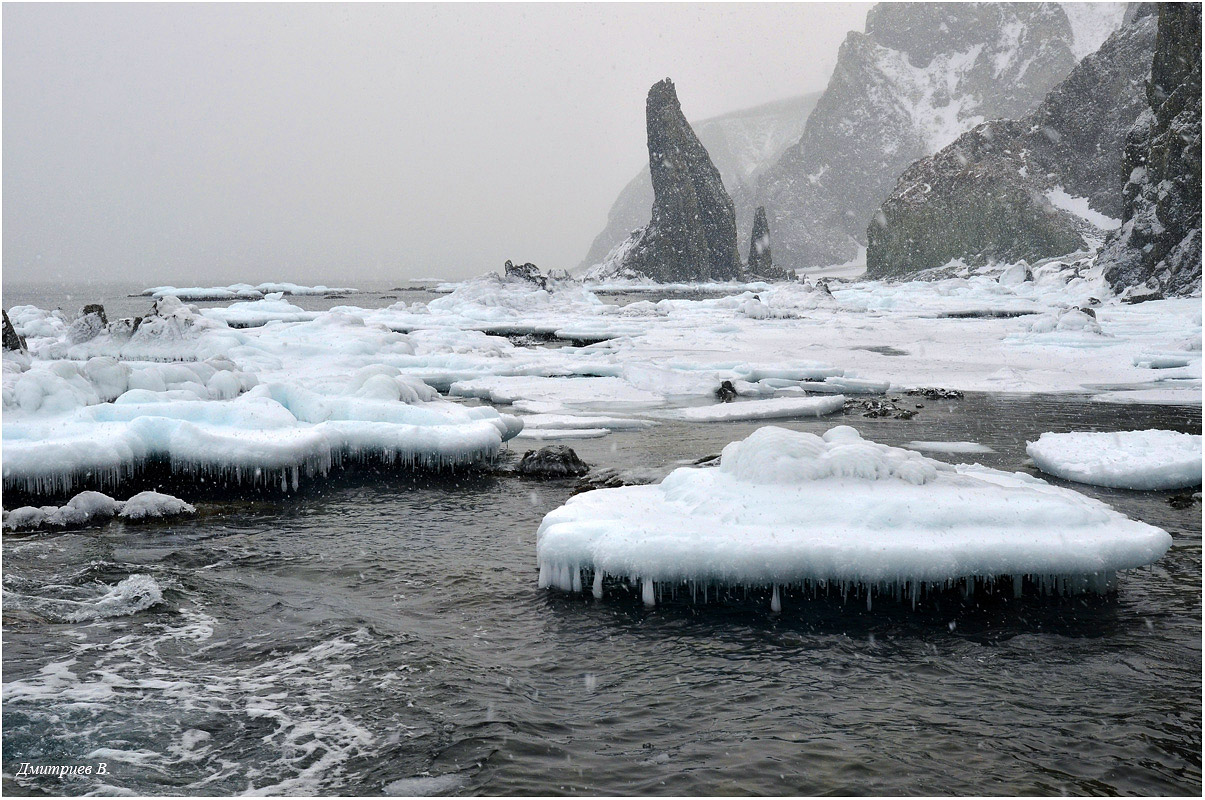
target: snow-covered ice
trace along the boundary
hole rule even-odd
[[[911,451],[866,441],[852,427],[838,425],[822,436],[763,426],[746,439],[725,446],[719,468],[680,468],[655,485],[598,490],[579,494],[545,517],[536,535],[540,586],[578,592],[588,585],[601,597],[605,575],[641,585],[645,602],[654,603],[658,587],[728,585],[774,588],[790,586],[814,589],[836,586],[861,592],[917,598],[921,593],[965,582],[972,592],[975,584],[1011,576],[1014,591],[1021,592],[1025,579],[1049,592],[1108,591],[1117,571],[1139,567],[1158,559],[1172,543],[1169,534],[1155,527],[1131,520],[1098,501],[1020,473],[1007,473],[975,465],[948,465]]]
[[[1200,486],[1202,474],[1202,436],[1164,430],[1138,430],[1119,432],[1095,432],[1043,433],[1038,440],[1027,444],[1027,451],[1037,467],[1045,473],[1076,482],[1108,487],[1141,490],[1163,490]]]
[[[675,418],[697,422],[776,419],[802,417],[817,417],[837,412],[843,408],[846,398],[842,395],[827,395],[818,397],[787,397],[735,402],[686,408],[672,412]]]
[[[142,291],[142,295],[156,298],[173,296],[183,300],[200,301],[243,300],[258,300],[269,294],[278,293],[286,295],[316,295],[357,293],[358,289],[347,287],[308,286],[285,282],[283,283],[262,283],[256,286],[240,283],[227,286],[197,287],[184,287],[162,286],[149,288]]]
[[[979,443],[966,441],[909,441],[906,446],[911,449],[934,452],[955,453],[990,453],[995,452],[992,448]]]

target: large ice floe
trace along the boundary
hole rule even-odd
[[[1141,490],[1166,490],[1200,486],[1202,477],[1202,436],[1166,430],[1140,430],[1119,432],[1091,432],[1043,433],[1038,440],[1027,444],[1027,452],[1041,471],[1068,480],[1106,487]]]
[[[949,465],[907,450],[864,440],[854,428],[837,425],[822,436],[769,426],[725,447],[718,468],[679,468],[655,485],[602,489],[579,494],[545,517],[536,536],[540,586],[602,594],[608,576],[638,584],[645,602],[655,604],[658,593],[681,590],[698,599],[710,587],[760,587],[772,592],[772,606],[781,608],[781,589],[847,594],[909,598],[915,603],[923,594],[958,586],[971,593],[976,585],[1020,594],[1027,586],[1052,593],[1106,592],[1115,586],[1115,572],[1152,563],[1170,547],[1171,537],[1159,528],[1131,520],[1098,501],[1019,473],[1008,473],[975,465]]]
[[[416,351],[407,337],[349,314],[326,313],[313,320],[273,324],[241,332],[169,297],[155,301],[155,309],[135,326],[116,321],[75,340],[50,324],[36,329],[51,336],[29,338],[30,354],[7,351],[4,358],[3,478],[5,490],[58,496],[80,488],[112,489],[148,466],[212,483],[296,489],[303,477],[323,475],[342,463],[364,461],[428,468],[466,465],[490,458],[522,428],[518,420],[485,406],[471,407],[446,401],[422,380],[402,373]],[[20,308],[17,319],[39,323],[46,318]]]

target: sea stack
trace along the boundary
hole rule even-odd
[[[654,192],[654,202],[650,222],[614,249],[605,266],[616,273],[636,273],[660,282],[723,281],[741,278],[742,268],[738,253],[734,206],[710,157],[683,115],[673,82],[668,78],[653,85],[646,100],[647,134],[650,170]]]
[[[760,206],[756,209],[751,235],[749,253],[747,263],[748,272],[753,276],[766,277],[780,277],[784,272],[774,268],[771,250],[770,232],[764,206]]]

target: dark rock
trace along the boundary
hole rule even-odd
[[[742,267],[737,251],[737,238],[733,204],[714,165],[683,115],[673,82],[668,78],[655,84],[648,93],[646,109],[649,162],[654,194],[651,220],[612,251],[599,269],[600,274],[644,276],[660,282],[725,281],[741,277]]]
[[[1123,200],[1117,177],[1122,171],[1122,149],[1128,132],[1147,104],[1143,87],[1155,48],[1156,20],[1145,16],[1113,33],[1097,53],[1085,57],[1032,113],[1019,120],[999,120],[979,125],[933,156],[919,160],[904,171],[894,189],[867,227],[867,277],[904,276],[958,259],[966,263],[1034,261],[1099,246],[1107,234],[1087,220],[1053,204],[1054,192],[1086,198],[1092,210],[1111,218],[1121,217]]]
[[[1021,117],[1034,110],[1053,86],[1066,77],[1075,65],[1072,29],[1064,12],[1056,3],[879,3],[868,13],[865,33],[849,32],[839,51],[832,78],[805,127],[802,137],[762,177],[757,198],[769,212],[777,264],[790,269],[847,262],[856,256],[859,244],[866,244],[867,225],[908,165],[950,143],[949,129],[969,130],[977,121]]]
[[[726,380],[721,383],[720,387],[715,390],[715,395],[720,402],[727,403],[733,401],[737,396],[737,392],[731,381]]]
[[[82,317],[91,314],[97,315],[103,325],[107,325],[108,323],[106,312],[102,304],[94,304],[86,304],[81,310],[80,315]]]
[[[518,280],[530,283],[543,289],[547,288],[548,278],[542,274],[537,266],[529,262],[521,265],[515,265],[508,259],[504,265],[504,277],[509,280]]]
[[[533,451],[527,451],[519,462],[517,469],[518,474],[530,477],[574,477],[587,474],[591,468],[578,457],[574,450],[564,445],[552,445]]]
[[[1201,492],[1187,492],[1174,495],[1168,498],[1168,502],[1171,507],[1177,509],[1185,509],[1190,508],[1201,502]]]
[[[23,337],[17,333],[8,316],[6,311],[3,311],[3,349],[11,351],[27,352],[27,344]]]
[[[1199,294],[1201,287],[1201,122],[1201,5],[1197,3],[1158,3],[1157,40],[1146,97],[1149,107],[1129,131],[1124,150],[1124,175],[1129,176],[1123,190],[1122,226],[1109,238],[1099,258],[1111,287],[1131,302],[1163,297]]]
[[[890,417],[903,420],[912,419],[916,414],[916,410],[906,409],[898,405],[899,400],[884,399],[880,400],[872,399],[865,399],[861,400],[846,400],[843,409],[844,413],[855,413],[862,410],[862,416],[868,418],[875,418]]]
[[[944,400],[963,399],[964,393],[958,390],[951,390],[942,388],[925,387],[907,390],[906,394],[910,396],[920,396],[932,400]]]

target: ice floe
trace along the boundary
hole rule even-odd
[[[816,397],[787,397],[744,401],[686,408],[672,412],[675,418],[697,422],[776,419],[802,417],[817,417],[838,412],[844,407],[845,397],[839,394]]]
[[[256,286],[240,283],[227,286],[199,287],[184,287],[162,286],[149,288],[142,291],[142,295],[156,298],[173,296],[182,300],[201,301],[244,300],[258,300],[269,294],[304,295],[351,294],[360,290],[347,287],[333,288],[322,285],[308,286],[286,282],[284,283],[262,283]]]
[[[966,441],[909,441],[906,446],[911,449],[934,452],[957,453],[990,453],[995,452],[992,448],[979,443]]]
[[[1202,474],[1202,436],[1166,430],[1138,430],[1119,432],[1095,432],[1043,433],[1038,440],[1027,444],[1027,451],[1037,467],[1045,473],[1077,482],[1107,487],[1142,490],[1163,490],[1200,486]]]
[[[782,604],[779,587],[855,594],[868,600],[876,594],[917,599],[925,593],[961,584],[966,591],[1007,578],[1010,589],[1019,594],[1028,585],[1048,592],[1109,591],[1118,571],[1150,564],[1170,547],[1171,537],[1159,528],[1131,520],[1098,501],[1020,473],[1007,473],[979,466],[945,464],[912,451],[863,440],[855,429],[839,425],[822,436],[767,426],[724,448],[719,468],[680,468],[655,485],[596,490],[577,495],[545,517],[536,535],[540,586],[602,595],[606,576],[636,583],[646,603],[654,603],[659,590],[680,589],[695,595],[710,585],[772,588],[778,606]]]

